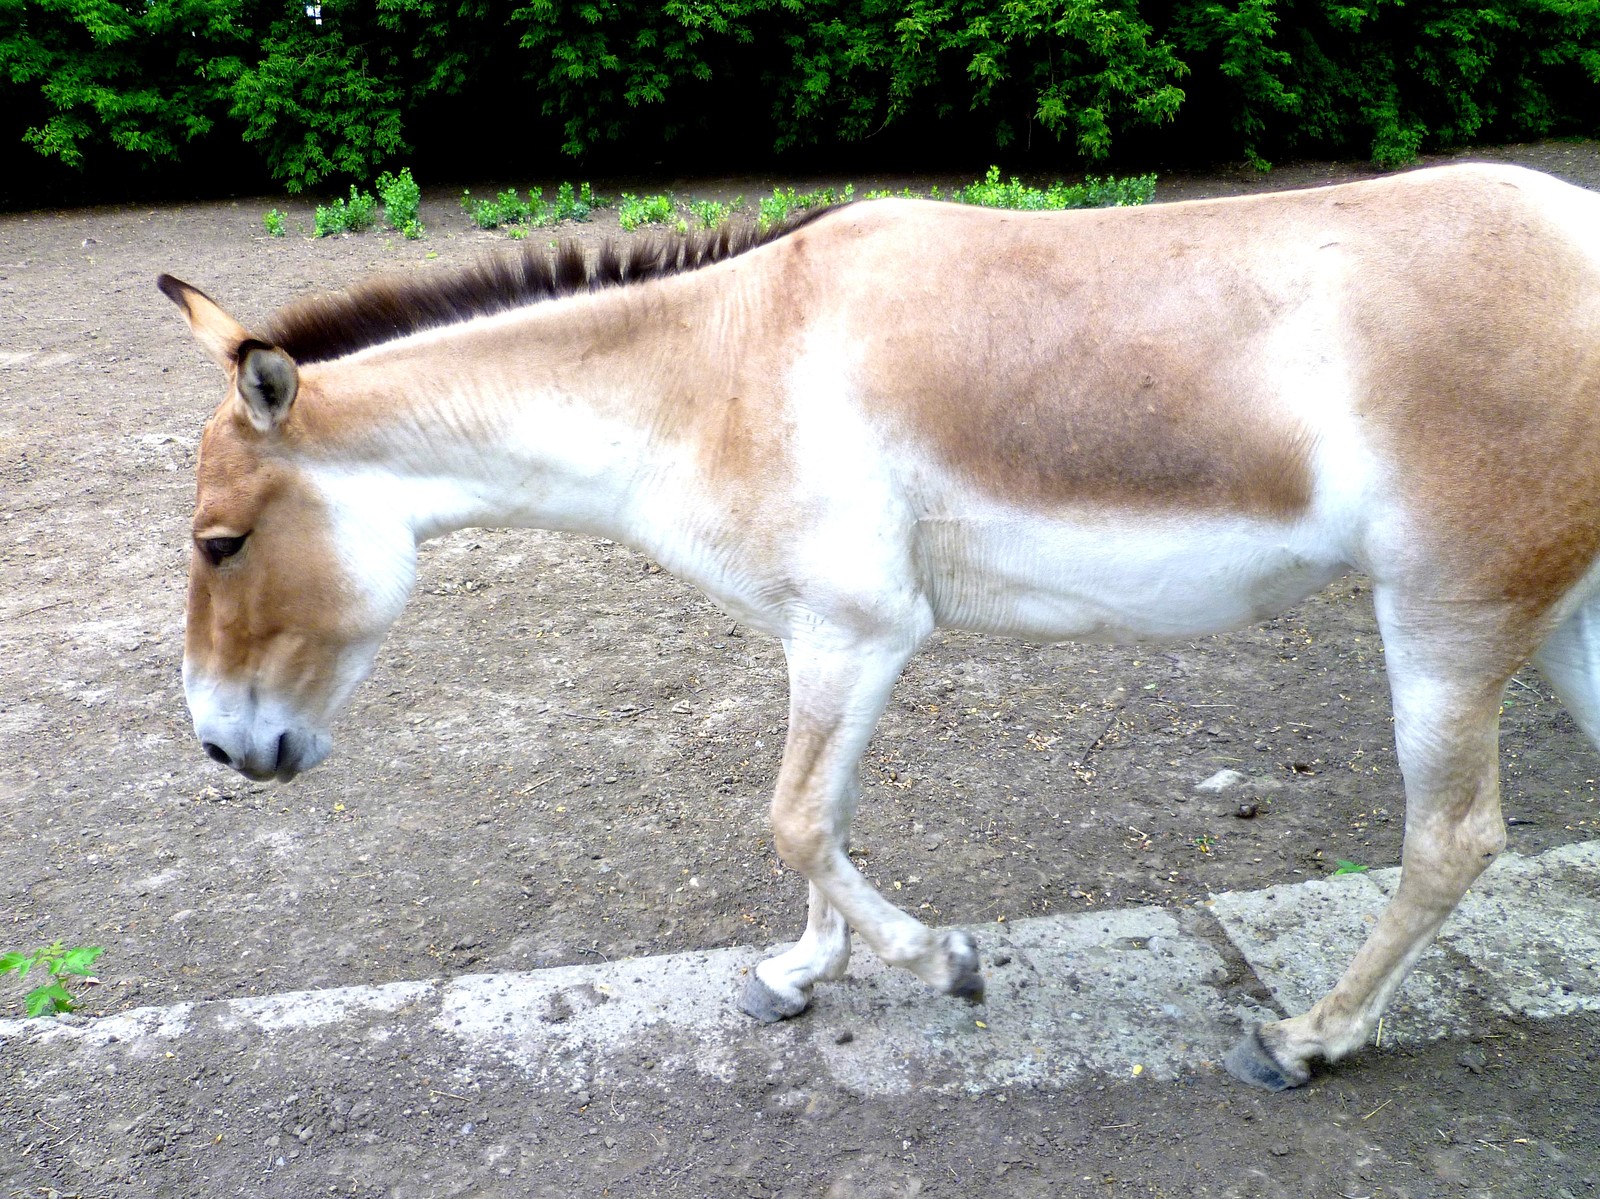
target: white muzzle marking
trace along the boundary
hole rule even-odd
[[[294,712],[289,706],[258,693],[255,688],[206,678],[184,665],[184,690],[196,733],[209,757],[257,781],[272,779],[284,782],[320,763],[332,751],[332,733]]]

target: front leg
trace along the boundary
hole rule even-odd
[[[847,970],[851,950],[850,931],[843,917],[826,899],[816,884],[810,884],[806,929],[799,941],[788,950],[763,961],[750,975],[740,999],[740,1007],[747,1014],[767,1024],[797,1015],[808,1005],[812,985],[817,981],[837,981]]]
[[[984,991],[975,943],[965,932],[937,934],[887,901],[848,860],[849,827],[859,793],[857,777],[859,759],[896,678],[922,637],[888,644],[864,643],[835,634],[786,642],[791,684],[789,733],[772,807],[775,846],[785,862],[809,879],[810,903],[806,932],[794,947],[759,964],[747,983],[740,1006],[755,1018],[770,1021],[796,1015],[806,1007],[815,981],[840,978],[849,960],[851,926],[884,961],[905,967],[940,990],[978,1003]]]

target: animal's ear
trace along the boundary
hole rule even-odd
[[[203,292],[169,275],[162,274],[156,283],[164,294],[182,309],[196,338],[211,358],[226,371],[232,372],[238,359],[241,344],[251,339],[249,333]]]
[[[268,432],[281,423],[294,401],[298,388],[298,369],[293,359],[282,349],[248,338],[237,348],[236,391],[250,422],[258,431]]]

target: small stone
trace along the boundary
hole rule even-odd
[[[1194,786],[1194,790],[1205,792],[1221,792],[1246,781],[1246,776],[1239,771],[1228,768],[1223,768]]]
[[[1289,1145],[1282,1143],[1271,1145],[1270,1151],[1273,1156],[1278,1157],[1287,1156],[1291,1151]]]
[[[853,1031],[845,1030],[838,1033],[834,1038],[836,1044],[843,1045],[853,1042],[854,1038]]]
[[[1259,809],[1257,804],[1253,802],[1240,803],[1233,814],[1238,818],[1243,819],[1252,819],[1257,816]]]
[[[1480,1047],[1471,1047],[1460,1055],[1457,1060],[1459,1064],[1473,1074],[1483,1074],[1487,1062],[1487,1055]]]

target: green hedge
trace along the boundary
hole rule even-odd
[[[1427,148],[1600,129],[1600,0],[1165,0],[666,0],[379,0],[324,3],[316,20],[299,0],[0,0],[0,170],[45,162],[110,174],[254,161],[290,191],[370,178],[385,166],[471,131],[524,157],[558,153],[623,164],[723,136],[759,140],[771,152],[859,146],[905,149],[929,137],[943,158],[1029,149],[1052,160],[1102,161],[1133,140],[1145,151],[1234,159],[1309,152],[1358,155],[1395,165]]]

